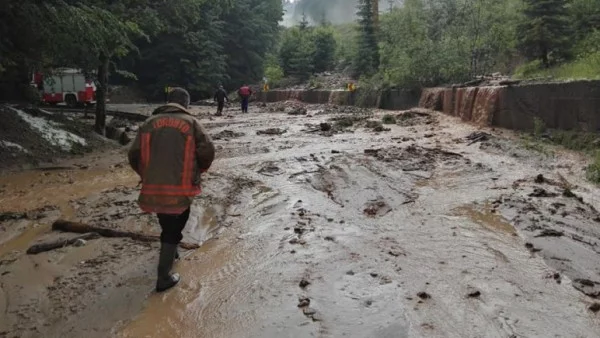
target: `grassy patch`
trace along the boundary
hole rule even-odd
[[[551,141],[556,144],[563,146],[569,149],[579,151],[583,151],[587,153],[594,153],[598,150],[600,143],[600,134],[587,132],[565,131],[554,131],[551,137]]]
[[[596,151],[594,155],[592,163],[590,163],[586,169],[586,176],[588,180],[597,184],[600,184],[600,151]]]
[[[382,123],[379,121],[368,120],[366,123],[366,128],[373,128],[371,129],[382,127]]]
[[[396,124],[396,118],[395,116],[390,114],[387,114],[383,116],[382,121],[383,124]]]
[[[343,118],[335,121],[335,126],[339,128],[347,128],[353,126],[354,122],[355,121],[351,118]]]
[[[574,61],[549,68],[544,68],[539,61],[534,61],[523,65],[517,68],[515,72],[514,77],[518,79],[547,78],[552,78],[564,80],[577,79],[600,79],[600,53],[593,53]]]
[[[589,155],[592,161],[586,169],[586,176],[588,180],[600,185],[600,133],[557,130],[547,131],[542,121],[534,120],[534,129],[533,134],[523,136],[522,140],[524,148],[533,151],[549,156],[554,154],[550,146],[559,146]]]
[[[545,140],[529,137],[525,137],[522,139],[523,143],[523,147],[528,150],[536,152],[542,154],[546,156],[552,156],[554,155],[553,151],[548,147],[550,146],[543,141]]]
[[[539,138],[547,131],[546,125],[544,122],[544,121],[537,117],[535,117],[534,120],[534,137]]]

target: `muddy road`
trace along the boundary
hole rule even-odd
[[[600,337],[600,236],[599,189],[584,180],[585,159],[556,148],[551,154],[528,150],[516,136],[506,131],[480,130],[443,115],[425,111],[393,112],[396,124],[379,124],[385,112],[348,108],[276,103],[242,116],[237,110],[226,111],[226,117],[208,118],[208,108],[194,108],[216,142],[218,158],[203,179],[204,192],[197,200],[183,240],[203,244],[199,250],[184,252],[175,269],[183,278],[178,287],[160,296],[153,292],[158,244],[104,237],[32,256],[24,253],[34,243],[77,235],[52,232],[49,225],[59,217],[117,229],[153,233],[159,231],[156,219],[136,208],[137,178],[125,163],[126,148],[95,153],[63,164],[69,169],[24,172],[0,176],[0,337],[444,337]]]

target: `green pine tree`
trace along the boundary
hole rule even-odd
[[[539,60],[546,68],[550,67],[552,63],[568,56],[570,41],[570,24],[568,18],[567,6],[568,0],[524,0],[524,20],[520,25],[519,30],[519,36],[520,48],[524,55],[531,60]]]
[[[280,59],[281,65],[286,76],[294,76],[300,79],[304,80],[309,78],[313,71],[313,64],[314,46],[307,33],[298,27],[294,27],[285,32],[280,49]]]
[[[318,73],[333,69],[333,67],[335,62],[336,40],[331,29],[324,27],[320,27],[314,30],[312,37],[312,42],[314,45],[313,61],[314,71]]]
[[[302,14],[302,19],[299,24],[299,28],[302,30],[304,30],[308,28],[309,24],[307,17],[305,13]]]
[[[359,31],[357,44],[358,46],[357,58],[354,63],[355,75],[371,75],[377,72],[379,64],[379,55],[375,19],[373,9],[373,4],[371,0],[359,0],[357,16],[358,14]]]

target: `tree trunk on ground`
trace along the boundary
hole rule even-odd
[[[130,238],[134,240],[145,242],[156,242],[160,241],[160,236],[158,235],[133,232],[93,226],[82,223],[68,221],[59,219],[53,223],[52,228],[55,231],[60,231],[76,233],[96,233],[102,237],[123,238]],[[191,250],[199,248],[199,244],[192,243],[180,242],[179,246],[184,249]]]
[[[109,60],[108,56],[103,53],[101,53],[99,57],[99,63],[97,77],[98,75],[98,84],[96,92],[96,105],[95,128],[96,132],[101,135],[105,135],[106,117],[106,97],[108,82],[108,70]]]

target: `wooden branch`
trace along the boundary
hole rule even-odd
[[[26,252],[28,254],[36,254],[56,249],[64,247],[70,245],[72,245],[80,239],[85,240],[98,239],[96,238],[102,237],[97,233],[86,233],[86,234],[69,239],[62,239],[50,242],[36,244],[30,247]]]
[[[68,221],[59,219],[53,223],[52,228],[54,230],[77,233],[87,233],[94,232],[103,237],[113,237],[130,238],[138,241],[147,242],[155,242],[160,241],[160,236],[156,235],[139,233],[126,231],[116,230],[107,228],[92,226],[82,223]],[[189,250],[197,249],[201,246],[197,245],[199,244],[182,242],[178,244],[182,248]]]

